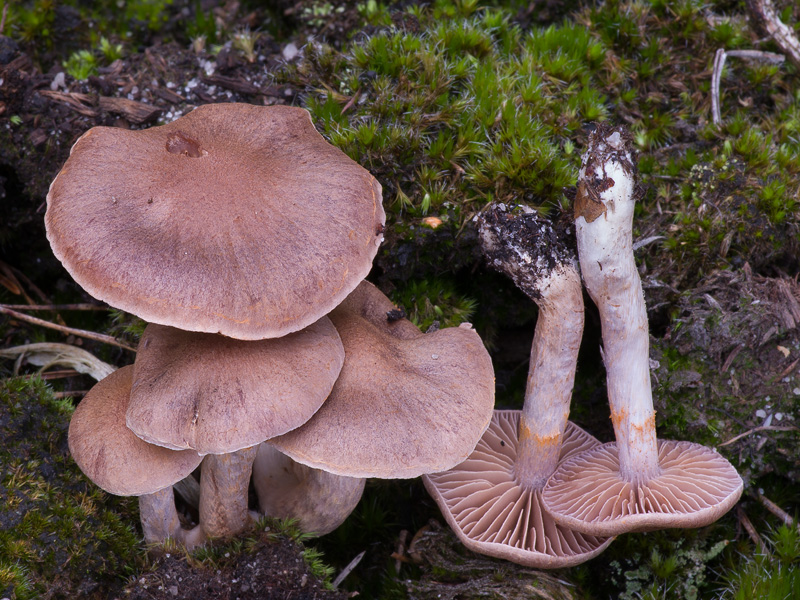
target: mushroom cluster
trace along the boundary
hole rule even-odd
[[[670,527],[699,527],[713,522],[733,506],[742,493],[743,483],[733,466],[713,450],[690,442],[657,440],[649,374],[649,335],[643,295],[632,252],[632,218],[636,198],[635,167],[629,134],[601,124],[592,135],[583,160],[575,206],[577,247],[584,284],[601,313],[603,350],[616,443],[602,444],[567,420],[583,323],[583,306],[578,261],[566,243],[567,235],[530,210],[490,204],[477,219],[482,248],[490,266],[510,276],[517,286],[539,305],[523,411],[496,411],[491,425],[468,460],[449,471],[425,476],[425,484],[459,538],[472,550],[530,566],[549,568],[578,564],[598,554],[620,533]]]
[[[385,219],[379,183],[364,169],[322,138],[304,109],[228,104],[202,106],[170,124],[139,131],[97,127],[80,137],[47,196],[46,229],[53,251],[76,281],[93,296],[149,321],[133,363],[99,382],[79,404],[70,425],[69,447],[80,468],[99,486],[114,494],[139,496],[144,534],[148,542],[163,542],[168,536],[191,547],[210,537],[232,536],[249,526],[248,489],[252,474],[262,510],[272,516],[298,518],[304,530],[322,534],[335,528],[358,503],[366,477],[407,477],[450,468],[468,456],[488,424],[494,404],[492,363],[476,332],[464,327],[423,335],[408,320],[390,321],[391,302],[364,279],[381,242]],[[180,527],[171,487],[200,465],[199,525],[190,531]]]

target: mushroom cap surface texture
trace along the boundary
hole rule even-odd
[[[85,133],[74,145],[64,167],[52,183],[47,197],[46,228],[52,250],[77,282],[93,296],[153,323],[250,340],[282,336],[311,324],[339,304],[368,273],[380,243],[385,220],[380,186],[370,173],[324,139],[313,127],[309,113],[302,108],[229,103],[200,106],[174,122],[142,131],[98,126]]]
[[[608,536],[634,531],[647,531],[664,528],[700,527],[712,523],[733,507],[743,492],[743,481],[731,464],[713,449],[686,441],[658,440],[658,462],[661,473],[646,481],[629,481],[620,477],[617,443],[603,444],[562,463],[548,481],[542,494],[545,507],[557,522],[586,534]]]
[[[148,325],[141,339],[135,363],[130,404],[127,411],[127,425],[134,433],[148,442],[173,449],[193,449],[201,454],[223,454],[250,447],[302,425],[319,409],[332,389],[344,362],[344,349],[336,329],[326,316],[306,328],[281,338],[252,341],[242,341],[219,335],[190,332],[154,324]]]
[[[294,518],[303,532],[319,535],[324,535],[336,529],[352,512],[360,501],[367,479],[341,476],[297,463],[268,444],[260,444],[253,466],[253,482],[262,512],[268,516],[281,519]]]
[[[198,467],[203,458],[192,450],[176,451],[149,444],[136,436],[125,426],[125,414],[128,404],[134,368],[130,365],[119,369],[96,384],[80,402],[70,421],[68,437],[68,443],[71,454],[82,471],[96,484],[107,492],[122,496],[137,496],[151,494],[170,486],[187,476]]]
[[[520,486],[515,477],[514,471],[517,458],[520,411],[497,410],[488,429],[469,458],[449,471],[422,476],[425,487],[438,504],[449,525],[467,548],[476,552],[536,568],[556,568],[573,566],[594,558],[608,546],[613,539],[586,535],[556,524],[541,506],[541,490]],[[568,421],[558,460],[563,461],[599,444],[595,437]]]
[[[427,473],[449,469],[468,457],[490,422],[494,403],[494,373],[490,357],[477,333],[467,326],[448,328],[424,334],[407,319],[389,320],[387,313],[396,309],[395,305],[372,284],[363,281],[356,290],[329,315],[340,334],[345,350],[345,363],[330,396],[308,423],[289,433],[269,440],[278,449],[300,463],[337,474],[354,477],[411,478]]]

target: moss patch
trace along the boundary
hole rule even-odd
[[[0,381],[0,439],[4,440],[0,453],[0,580],[0,597],[23,599],[44,597],[71,598],[82,594],[92,596],[94,592],[122,579],[144,564],[145,555],[134,525],[138,519],[136,500],[111,497],[87,480],[69,456],[66,438],[68,423],[72,408],[68,402],[54,400],[50,389],[38,379],[15,378]]]

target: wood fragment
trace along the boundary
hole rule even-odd
[[[153,89],[153,93],[160,98],[172,104],[176,104],[178,103],[185,102],[187,99],[168,88],[162,87],[158,87]]]
[[[391,555],[395,560],[395,576],[399,575],[400,570],[403,562],[411,562],[404,554],[406,542],[408,535],[408,530],[403,529],[400,533],[396,552]]]
[[[101,96],[99,99],[99,106],[101,110],[112,113],[121,115],[131,122],[138,124],[142,124],[150,121],[156,118],[163,110],[151,105],[125,98]]]
[[[217,74],[208,76],[204,76],[200,79],[207,85],[216,85],[238,93],[247,94],[261,94],[260,90],[253,84],[241,78],[235,78]]]
[[[800,41],[795,35],[792,27],[788,26],[781,21],[773,4],[772,0],[747,0],[746,3],[754,29],[761,35],[771,38],[792,63],[800,68]]]
[[[93,106],[93,97],[87,94],[77,93],[68,93],[49,90],[38,90],[38,94],[52,100],[66,105],[80,114],[94,118],[98,116],[98,111]]]
[[[110,336],[90,331],[72,328],[60,325],[41,319],[27,315],[0,305],[0,313],[6,314],[14,318],[31,324],[45,327],[59,331],[67,335],[72,335],[116,346],[130,351],[135,353],[136,349]]]
[[[759,490],[754,494],[757,500],[774,515],[781,519],[788,527],[797,527],[800,531],[800,525],[796,524],[793,518],[776,504],[768,498]]]
[[[736,511],[736,516],[740,523],[748,534],[748,535],[753,542],[759,549],[762,554],[766,555],[768,552],[766,545],[757,532],[751,521],[749,519],[741,506],[737,506]]]
[[[720,88],[722,74],[727,57],[734,57],[759,60],[773,64],[779,64],[785,60],[784,56],[778,54],[756,50],[735,50],[727,51],[721,48],[715,54],[712,72],[711,89],[712,111],[712,121],[716,126],[722,123],[721,113]]]
[[[362,551],[345,567],[332,583],[332,586],[335,590],[357,565],[358,565],[365,555],[367,551]]]

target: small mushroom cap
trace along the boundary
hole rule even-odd
[[[127,424],[134,433],[148,442],[174,449],[192,448],[201,454],[224,454],[252,446],[304,424],[320,407],[332,389],[344,361],[344,350],[336,329],[326,316],[309,327],[281,338],[253,341],[241,341],[219,335],[190,332],[154,324],[148,325],[141,339],[136,360]]]
[[[288,518],[297,519],[301,531],[317,535],[324,535],[336,529],[352,512],[360,500],[366,483],[365,479],[337,475],[297,463],[268,444],[260,444],[253,466],[253,480],[261,510],[267,516],[283,519]]]
[[[306,327],[336,307],[368,273],[381,239],[385,220],[379,183],[365,170],[318,134],[306,109],[282,106],[269,107],[230,103],[201,106],[172,123],[144,130],[94,127],[74,144],[69,158],[49,189],[45,221],[51,249],[78,283],[93,296],[154,323],[249,340],[281,336]]]
[[[658,440],[659,475],[643,482],[627,481],[620,477],[617,444],[613,443],[601,445],[562,463],[548,481],[542,494],[544,506],[560,524],[591,535],[609,536],[634,531],[647,531],[665,528],[701,527],[716,521],[738,501],[743,489],[743,481],[731,464],[714,450],[694,443],[684,441]]]
[[[122,496],[137,496],[154,493],[172,485],[189,475],[200,463],[203,458],[193,451],[175,451],[146,443],[131,432],[125,425],[125,413],[127,409],[133,374],[133,366],[126,366],[114,372],[96,384],[80,402],[73,415],[69,425],[68,443],[71,454],[82,471],[95,483],[107,492]]]
[[[467,548],[476,552],[536,568],[556,568],[574,566],[595,557],[607,547],[613,539],[585,535],[556,524],[541,506],[541,490],[523,487],[516,481],[514,473],[517,458],[520,411],[498,410],[494,414],[491,424],[468,459],[449,471],[422,476],[425,487],[438,504],[449,525]],[[596,439],[572,423],[568,421],[559,457],[562,461],[600,444]]]
[[[469,456],[491,419],[494,401],[494,380],[491,359],[475,330],[466,327],[448,328],[423,335],[408,319],[388,320],[387,313],[397,307],[371,283],[363,282],[330,316],[340,334],[345,350],[345,364],[330,396],[317,414],[302,427],[269,442],[296,461],[312,467],[351,477],[408,478],[451,468]]]

